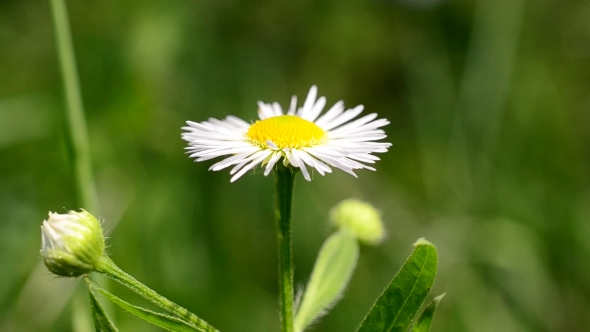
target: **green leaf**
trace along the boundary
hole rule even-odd
[[[295,320],[295,332],[303,331],[314,320],[326,313],[337,301],[341,296],[347,285],[357,264],[359,252],[359,246],[356,237],[347,231],[338,231],[329,237],[324,243],[318,255],[310,280],[307,286],[301,303],[298,308]]]
[[[446,294],[444,293],[434,298],[432,302],[426,308],[422,313],[416,323],[412,331],[415,332],[429,332],[431,327],[432,322],[435,311],[439,303]]]
[[[118,332],[118,330],[110,319],[107,314],[98,301],[92,287],[89,287],[89,292],[90,304],[92,312],[93,320],[96,332]]]
[[[377,300],[357,330],[359,332],[376,332],[380,331],[397,332],[407,331],[414,317],[419,310],[422,304],[429,293],[435,279],[437,267],[437,252],[434,246],[429,242],[422,238],[414,244],[415,250],[393,279],[389,285]]]
[[[131,304],[121,299],[97,285],[96,283],[88,279],[87,280],[89,287],[97,291],[114,303],[118,305],[127,311],[146,321],[170,331],[183,332],[206,331],[206,330],[193,325],[178,318],[165,314],[156,312],[140,307]]]

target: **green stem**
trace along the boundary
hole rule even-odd
[[[205,331],[215,332],[218,331],[206,322],[184,308],[160,295],[119,268],[111,259],[104,255],[102,262],[96,271],[109,278],[127,287],[141,296],[163,309],[173,314],[177,317],[191,323]]]
[[[58,55],[64,87],[64,95],[66,102],[66,117],[68,133],[68,142],[72,150],[72,160],[78,195],[81,205],[87,210],[97,214],[97,202],[92,173],[90,149],[89,149],[87,129],[79,83],[78,74],[76,68],[76,62],[73,48],[68,16],[66,5],[64,0],[50,0],[51,7],[56,39]]]
[[[293,268],[292,259],[293,261],[291,230],[291,211],[295,172],[291,167],[286,167],[281,164],[276,168],[276,202],[275,213],[277,225],[277,233],[279,264],[279,280],[282,326],[282,332],[293,332]]]

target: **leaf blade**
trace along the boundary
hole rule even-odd
[[[436,249],[431,243],[422,238],[414,244],[415,248],[413,252],[377,300],[357,330],[359,332],[393,331],[398,332],[407,331],[413,319],[430,291],[435,279],[438,261],[438,257]]]
[[[96,294],[94,293],[93,288],[89,286],[89,294],[90,304],[95,330],[97,332],[118,332],[119,330],[114,324],[108,316],[106,312],[102,307],[102,306],[96,298]]]
[[[196,331],[201,332],[205,332],[206,330],[196,326],[177,317],[162,313],[155,312],[138,306],[133,305],[123,300],[102,288],[92,281],[87,281],[90,288],[99,292],[112,302],[129,312],[146,321],[152,324],[163,328],[167,330],[178,332],[192,332]]]
[[[342,296],[357,265],[359,252],[359,245],[355,236],[345,231],[338,231],[327,238],[319,252],[309,281],[304,293],[302,301],[297,310],[295,317],[295,331],[302,331],[314,321],[326,314],[328,310],[332,308]]]
[[[425,309],[420,316],[417,321],[414,327],[413,332],[429,332],[431,327],[432,322],[434,315],[439,303],[446,294],[444,293],[434,298],[432,302]]]

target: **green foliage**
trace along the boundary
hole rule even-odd
[[[318,254],[309,282],[305,290],[302,301],[298,308],[295,318],[295,331],[302,331],[315,319],[324,314],[331,308],[342,295],[356,267],[359,253],[359,246],[356,237],[346,231],[338,231],[329,237],[324,243]]]
[[[414,245],[417,247],[375,303],[357,331],[360,332],[372,332],[385,331],[402,332],[407,331],[414,317],[419,310],[422,304],[429,293],[434,281],[436,275],[438,259],[435,247],[429,242],[423,239],[419,239]]]
[[[118,330],[105,311],[98,300],[96,298],[93,288],[89,286],[89,292],[90,304],[95,330],[97,332],[118,332]]]
[[[123,300],[102,288],[95,283],[87,279],[87,282],[91,293],[95,290],[102,294],[108,299],[122,308],[129,312],[146,321],[163,328],[171,331],[182,332],[195,332],[193,331],[205,332],[210,331],[196,326],[179,318],[170,315],[159,313],[140,307],[131,304]],[[109,330],[100,330],[103,331],[111,331]]]
[[[368,309],[386,282],[376,282],[376,272],[394,268],[409,255],[403,251],[403,240],[425,235],[442,252],[438,277],[452,297],[453,314],[445,316],[445,326],[438,326],[438,313],[432,329],[457,332],[477,332],[590,331],[590,316],[587,312],[590,289],[590,168],[588,30],[590,7],[589,1],[427,1],[352,1],[326,0],[318,2],[121,0],[117,1],[67,1],[85,109],[100,211],[93,210],[111,234],[109,253],[136,277],[197,312],[223,331],[278,331],[277,299],[271,294],[277,271],[272,207],[268,205],[274,179],[247,175],[231,185],[227,174],[208,172],[206,165],[197,166],[184,155],[179,130],[186,119],[201,120],[233,114],[249,121],[256,119],[256,100],[288,102],[292,93],[303,95],[311,84],[318,84],[330,102],[343,97],[349,107],[363,102],[367,111],[392,121],[385,129],[395,147],[378,162],[376,172],[359,171],[359,180],[338,172],[322,177],[315,173],[312,184],[295,186],[293,221],[296,281],[307,281],[299,272],[311,270],[318,247],[326,238],[326,208],[351,195],[370,202],[383,211],[388,236],[380,248],[362,253],[363,272],[358,269],[344,299],[313,329],[319,331],[348,331],[363,318],[359,303]],[[15,332],[71,331],[72,318],[66,302],[71,292],[70,281],[56,280],[33,254],[39,249],[39,222],[48,210],[80,209],[64,137],[63,92],[48,4],[36,1],[0,0],[0,211],[4,212],[0,228],[0,330]],[[144,323],[131,314],[117,316],[117,326],[140,332]]]
[[[411,332],[429,332],[431,327],[434,314],[438,305],[442,299],[445,295],[444,293],[434,298],[432,302],[426,307],[416,322]]]

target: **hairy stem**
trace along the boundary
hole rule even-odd
[[[291,167],[286,167],[281,164],[276,168],[276,204],[275,211],[277,230],[277,234],[279,265],[279,280],[282,328],[282,332],[293,332],[293,299],[294,295],[293,286],[293,266],[292,262],[293,258],[292,249],[291,226],[291,212],[293,191],[295,172]]]

